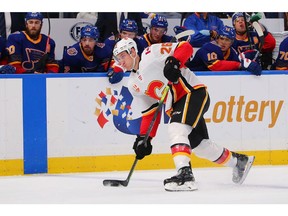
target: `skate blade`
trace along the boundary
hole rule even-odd
[[[242,177],[239,182],[237,182],[235,183],[241,185],[243,183],[247,176],[252,166],[255,159],[255,156],[248,156],[248,159],[244,173]]]
[[[171,192],[176,192],[193,191],[198,190],[197,186],[196,186],[195,182],[189,181],[191,182],[186,182],[182,185],[178,185],[177,183],[168,183],[164,185],[165,190]]]

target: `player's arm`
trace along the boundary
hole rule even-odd
[[[48,59],[46,63],[46,72],[49,73],[58,73],[59,71],[59,66],[56,60],[55,59],[55,42],[52,40],[50,40],[51,45],[51,49],[49,55],[48,54]]]
[[[164,75],[166,78],[166,79],[175,84],[178,83],[178,80],[181,75],[181,71],[179,70],[183,67],[186,67],[185,63],[189,60],[193,53],[193,49],[191,45],[186,41],[182,41],[184,42],[180,42],[177,47],[176,47],[172,56],[168,56],[166,60],[165,61],[165,66],[163,70]]]
[[[208,69],[212,71],[225,71],[238,70],[242,67],[241,66],[240,62],[235,61],[221,60],[216,60],[212,62],[208,65]]]
[[[59,66],[55,60],[54,61],[56,62],[46,64],[46,69],[47,73],[58,73],[59,71]]]
[[[276,70],[288,70],[288,49],[287,47],[288,43],[288,39],[284,39],[286,40],[284,41],[280,44],[279,51],[275,64],[276,64]]]
[[[272,52],[274,49],[276,45],[276,40],[270,32],[268,32],[264,38],[264,43],[262,47],[261,52]]]
[[[153,137],[155,137],[159,124],[160,124],[161,112],[159,112],[155,121],[152,129],[146,142],[146,143],[143,142],[145,138],[145,135],[149,129],[149,127],[151,123],[157,109],[159,105],[160,104],[156,103],[146,110],[142,112],[142,119],[140,127],[140,133],[137,137],[134,143],[133,148],[136,154],[136,158],[139,160],[143,159],[146,156],[151,154],[152,152],[152,146],[151,141]]]
[[[22,66],[22,62],[21,47],[19,40],[20,39],[16,37],[18,36],[12,34],[8,37],[6,51],[7,49],[8,55],[8,63],[16,68],[16,73],[19,74],[25,73],[26,71]]]
[[[0,65],[4,65],[8,64],[8,58],[6,57],[1,59],[0,60]]]
[[[196,26],[196,22],[195,18],[190,16],[191,17],[187,17],[187,18],[184,22],[184,27],[186,27],[188,29],[194,30],[195,33],[192,35],[191,36],[191,42],[195,45],[202,44],[206,42],[210,42],[211,40],[210,36],[210,32],[209,30],[205,30],[199,31],[200,28],[205,29],[205,26],[201,26],[199,29],[199,26]]]
[[[34,68],[34,73],[58,73],[59,71],[59,66],[56,60],[55,59],[55,44],[54,40],[50,39],[50,46],[49,51],[46,51],[43,55],[39,60],[39,61],[35,63]]]
[[[180,63],[180,68],[185,67],[186,67],[185,64],[192,56],[193,54],[193,48],[190,44],[190,43],[186,41],[181,41],[183,42],[180,42],[174,52],[173,57],[175,57]]]
[[[70,73],[77,72],[81,72],[81,65],[79,63],[78,57],[78,53],[77,49],[73,46],[67,48],[63,55],[63,61],[64,73]]]
[[[150,124],[157,109],[158,105],[158,103],[156,103],[154,104],[146,110],[145,109],[142,113],[142,119],[140,127],[140,134],[141,136],[145,136],[145,135],[148,130]],[[159,112],[153,127],[149,136],[152,138],[155,137],[158,127],[160,123],[160,121],[161,113]]]
[[[224,71],[239,70],[241,66],[239,61],[233,61],[223,60],[222,53],[221,49],[214,45],[210,44],[208,44],[198,51],[197,53],[200,58],[210,71]]]
[[[11,66],[15,67],[17,75],[18,74],[22,74],[26,72],[26,70],[22,67],[21,62],[17,61],[13,61],[9,62],[9,65],[13,65]]]

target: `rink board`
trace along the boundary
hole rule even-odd
[[[136,135],[125,133],[117,128],[115,117],[132,120],[139,118],[140,112],[137,108],[137,104],[133,104],[133,96],[129,112],[120,115],[120,109],[124,109],[123,98],[127,96],[127,92],[123,93],[126,88],[128,77],[124,77],[122,82],[112,86],[108,81],[105,73],[94,74],[0,75],[0,175],[17,175],[25,174],[99,171],[129,170],[134,159],[134,154],[132,147]],[[203,72],[196,72],[201,80],[208,86],[211,102],[209,111],[205,115],[210,136],[215,142],[232,150],[256,155],[256,165],[271,165],[288,164],[287,102],[288,94],[288,85],[287,72],[265,71],[261,77],[253,76],[245,72],[225,72],[221,73]],[[169,169],[174,167],[167,135],[167,123],[168,119],[166,115],[162,120],[157,136],[153,141],[153,154],[138,163],[137,169]],[[215,165],[210,162],[192,156],[193,167],[210,167]],[[129,120],[125,124],[129,129]]]

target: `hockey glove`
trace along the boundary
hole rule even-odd
[[[251,17],[249,21],[249,22],[253,23],[252,22],[260,20],[262,18],[262,14],[261,13],[257,13]]]
[[[114,72],[112,69],[110,72],[109,70],[107,74],[109,78],[109,82],[112,84],[115,84],[119,82],[123,79],[124,75],[124,72]]]
[[[164,70],[164,76],[170,81],[174,83],[177,83],[180,76],[181,76],[181,72],[179,68],[180,68],[180,61],[178,61],[175,57],[171,56],[168,56],[165,62],[165,66],[163,72]]]
[[[173,29],[175,33],[175,36],[177,36],[179,34],[187,30],[189,30],[184,26],[175,26]],[[177,41],[176,37],[174,37],[172,38],[171,42],[187,41],[189,39],[190,41],[190,36],[186,36],[179,38],[178,41]]]
[[[253,61],[252,61],[249,59],[245,58],[240,60],[241,64],[241,66],[242,70],[246,70],[257,76],[260,76],[262,72],[262,68],[261,67],[257,62]]]
[[[16,68],[10,65],[5,65],[1,67],[0,70],[0,74],[15,74],[16,70]]]
[[[45,71],[45,69],[49,55],[48,53],[45,53],[41,58],[34,66],[34,73],[44,73]]]
[[[151,139],[153,138],[149,137],[147,140],[146,144],[143,142],[145,137],[146,136],[143,136],[137,135],[137,137],[134,143],[133,148],[136,154],[136,159],[140,160],[144,158],[146,156],[151,154],[152,150]]]

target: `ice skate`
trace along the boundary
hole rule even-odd
[[[236,166],[233,169],[233,176],[232,181],[237,184],[242,184],[244,181],[255,159],[255,156],[249,156],[236,153],[232,152],[233,156],[237,158],[237,162]]]
[[[164,180],[164,187],[166,191],[172,191],[170,192],[177,191],[192,191],[197,190],[197,187],[195,183],[195,179],[192,172],[191,168],[187,166],[180,169],[179,168],[178,174],[170,178]]]

